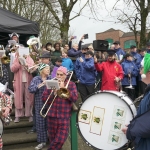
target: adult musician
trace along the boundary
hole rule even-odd
[[[11,49],[12,48],[8,43],[5,48],[6,52],[6,56],[10,56],[10,63],[7,65],[7,69],[9,74],[9,85],[8,83],[9,89],[13,90],[13,86],[12,82],[14,77],[14,75],[11,71],[10,68],[15,58],[15,53],[13,53],[12,54]],[[14,32],[10,34],[9,33],[10,40],[12,40],[16,41],[16,45],[13,46],[13,49],[16,50],[17,50],[18,47],[25,47],[23,45],[19,43],[19,34],[18,34]]]
[[[132,120],[128,126],[122,129],[122,130],[126,135],[128,140],[129,139],[130,141],[134,141],[135,146],[135,150],[149,150],[150,148],[150,120],[149,122],[150,114],[150,54],[147,53],[144,58],[144,70],[143,68],[141,72],[142,74],[142,81],[147,84],[147,87],[145,91],[144,96],[140,104],[139,108],[137,112],[137,116]],[[143,73],[144,71],[144,75]]]
[[[87,51],[89,52],[86,52],[84,57],[79,57],[76,61],[75,70],[78,80],[78,89],[80,93],[82,100],[82,102],[84,102],[87,96],[88,96],[93,93],[94,93],[95,82],[96,78],[96,72],[94,64],[93,53],[92,51]]]
[[[12,107],[12,102],[9,96],[8,96],[2,92],[0,92],[0,99],[1,97],[5,105],[6,106],[2,108],[2,116],[1,116],[3,120],[8,117],[11,111]],[[2,150],[3,146],[2,137],[0,134],[0,150]]]
[[[35,115],[36,125],[37,137],[37,141],[39,144],[34,148],[37,150],[41,149],[46,145],[47,139],[47,130],[46,119],[44,118],[40,115],[40,111],[43,106],[43,101],[41,99],[42,94],[46,87],[44,84],[45,84],[45,80],[50,80],[51,78],[49,74],[50,74],[50,68],[48,64],[41,64],[38,69],[40,73],[40,76],[37,76],[33,78],[28,89],[29,89],[29,92],[34,93],[34,99]]]
[[[13,49],[16,50],[17,50],[18,47],[24,47],[24,45],[19,43],[19,34],[18,34],[14,32],[11,34],[9,34],[10,40],[12,40],[16,41],[16,45],[13,46]],[[6,52],[6,56],[9,56],[10,54],[10,66],[11,66],[15,58],[15,53],[11,53],[11,47],[12,49],[11,45],[8,44],[8,46],[7,44],[5,48]]]
[[[71,110],[72,104],[74,101],[75,103],[78,98],[78,95],[77,90],[75,85],[76,84],[71,81],[70,81],[67,89],[70,91],[70,97],[67,99],[61,98],[58,96],[56,96],[56,98],[49,112],[48,113],[47,120],[48,118],[48,132],[50,143],[48,150],[60,150],[66,140],[68,136],[70,123]],[[66,85],[68,80],[66,79],[67,77],[67,68],[60,66],[57,71],[56,77],[60,82],[59,86],[62,88]],[[51,91],[50,89],[46,89],[43,93],[42,98],[43,101],[46,101]],[[55,89],[54,92],[51,97],[50,97],[48,106],[49,106],[57,92]]]
[[[108,58],[106,62],[98,63],[97,58],[94,56],[95,67],[97,71],[102,71],[103,75],[102,76],[102,81],[101,90],[112,90],[119,91],[119,83],[123,78],[123,71],[121,65],[116,62],[115,59],[115,54],[114,50],[113,50],[108,52]]]
[[[16,123],[20,121],[20,117],[23,117],[24,115],[27,117],[29,117],[29,122],[31,122],[33,120],[31,111],[32,113],[33,99],[33,94],[29,93],[28,88],[29,85],[33,77],[32,76],[25,68],[28,68],[34,65],[34,62],[32,58],[28,55],[25,60],[25,66],[21,65],[21,63],[19,59],[19,54],[20,53],[16,52],[16,57],[11,67],[11,70],[14,74],[14,80],[13,84],[14,90],[15,97],[14,95],[15,113],[15,118],[14,122]],[[25,100],[25,115],[24,113],[23,107],[23,103]]]
[[[125,60],[124,61],[121,65],[124,72],[124,77],[122,81],[123,92],[124,90],[133,101],[135,98],[135,87],[137,84],[136,78],[138,75],[138,70],[139,70],[137,66],[133,60],[133,56],[131,54],[127,53],[124,57]],[[129,88],[125,88],[131,84],[134,88],[133,89]]]

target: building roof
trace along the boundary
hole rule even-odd
[[[123,34],[122,37],[123,39],[123,37],[127,37],[134,36],[134,33],[132,32],[127,32]],[[139,36],[139,33],[138,34]]]
[[[117,29],[117,30],[113,28],[111,28],[103,32],[97,33],[98,34],[109,32],[116,31],[120,31],[122,30]],[[122,32],[123,32],[124,31],[122,31]]]
[[[111,28],[105,31],[103,32],[108,32],[117,31],[115,29]]]

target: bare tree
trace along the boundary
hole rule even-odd
[[[117,3],[121,1],[125,3],[126,5],[125,7],[131,8],[131,6],[134,6],[135,9],[133,9],[134,12],[136,8],[136,13],[139,14],[140,22],[140,41],[139,45],[140,47],[144,47],[146,44],[146,30],[147,30],[146,28],[147,18],[150,11],[150,0],[116,0],[116,2],[114,8],[115,8]]]
[[[81,15],[82,10],[86,7],[86,6],[90,8],[90,12],[91,11],[93,15],[97,16],[96,13],[96,8],[100,5],[97,5],[101,2],[97,0],[84,0],[84,4],[79,6],[81,7],[80,8],[74,17],[70,18],[71,10],[72,12],[73,8],[77,2],[81,2],[81,0],[49,0],[41,0],[41,2],[42,2],[46,5],[50,12],[52,14],[56,21],[56,23],[55,27],[60,30],[60,35],[62,40],[63,38],[63,44],[68,43],[68,33],[70,25],[70,21]],[[83,4],[83,1],[82,2]]]
[[[41,2],[40,2],[36,0],[28,1],[30,0],[0,0],[0,6],[14,13],[19,14],[19,15],[28,19],[34,21],[38,22],[40,30],[41,38],[42,43],[45,43],[49,41],[53,42],[58,40],[59,38],[60,40],[60,33],[58,29],[53,26],[55,20],[51,13],[49,13],[49,11],[45,5],[41,5]]]
[[[117,9],[116,7],[115,12],[116,10],[118,15],[117,19],[118,19],[120,23],[125,24],[127,24],[128,27],[134,34],[136,46],[139,47],[139,43],[137,37],[138,36],[140,32],[138,31],[139,23],[141,20],[139,18],[139,14],[137,13],[134,14],[134,10],[130,15],[126,10]]]

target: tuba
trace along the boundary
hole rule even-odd
[[[38,59],[39,51],[37,45],[39,43],[39,39],[35,37],[32,37],[34,38],[30,38],[27,42],[27,45],[29,45],[29,50],[30,48],[31,54],[30,55],[33,60],[34,60],[35,64],[37,63]],[[37,55],[33,55],[32,52],[35,52],[36,54]]]

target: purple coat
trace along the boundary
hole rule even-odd
[[[51,74],[51,78],[52,78],[56,77],[56,73],[58,68],[60,68],[58,66],[54,66],[53,70]]]

